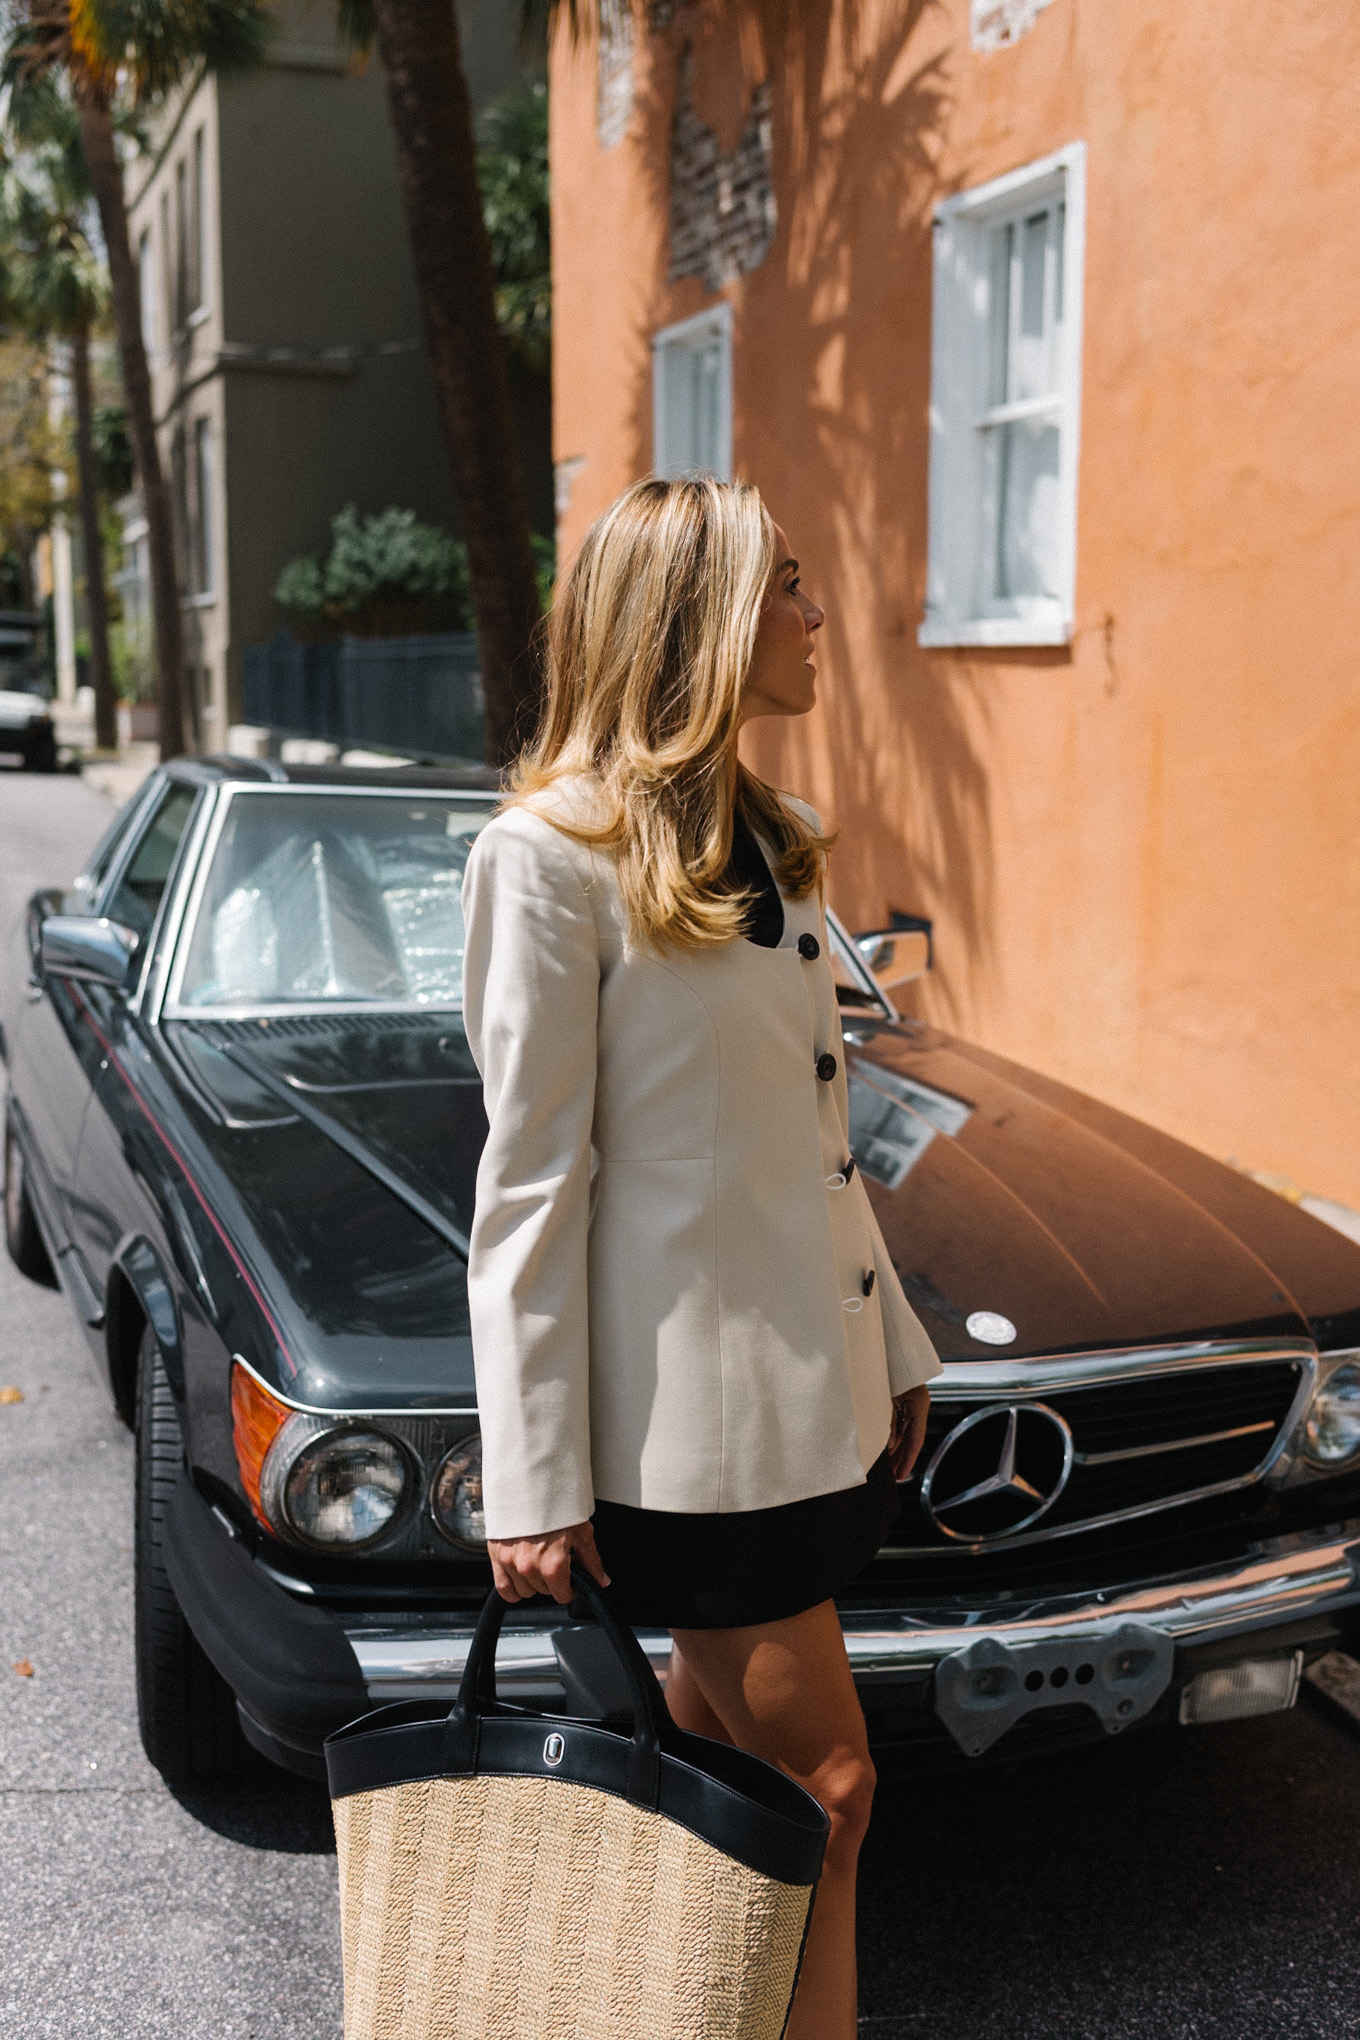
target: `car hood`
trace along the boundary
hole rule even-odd
[[[207,1109],[194,1117],[211,1152],[230,1230],[265,1295],[280,1335],[278,1352],[266,1354],[262,1368],[291,1399],[322,1407],[452,1407],[470,1404],[474,1392],[464,1244],[471,1224],[477,1163],[486,1132],[480,1082],[456,1014],[286,1017],[268,1023],[168,1021],[161,1032],[179,1074]]]
[[[1232,1170],[1097,1102],[925,1026],[864,1023],[846,1018],[853,1146],[904,1289],[943,1358],[972,1360],[1238,1337],[1333,1335],[1332,1344],[1360,1337],[1360,1248]]]
[[[852,1145],[905,1291],[943,1358],[974,1361],[1222,1338],[1319,1336],[1333,1345],[1360,1343],[1360,1248],[1227,1167],[1088,1098],[927,1027],[846,1017]],[[474,1396],[465,1253],[486,1126],[479,1078],[457,1015],[443,1014],[284,1017],[267,1023],[168,1021],[162,1033],[181,1074],[209,1109],[194,1117],[216,1163],[220,1205],[278,1321],[282,1350],[262,1365],[289,1397],[325,1408],[462,1406]],[[977,1337],[979,1312],[1015,1327],[1003,1345]]]

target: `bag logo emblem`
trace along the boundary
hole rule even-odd
[[[543,1749],[543,1761],[549,1766],[554,1767],[561,1763],[565,1750],[564,1737],[559,1733],[554,1732],[547,1737]]]

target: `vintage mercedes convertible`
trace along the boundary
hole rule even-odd
[[[153,775],[68,891],[36,895],[8,951],[4,994],[6,1235],[20,1269],[67,1292],[136,1440],[136,1664],[142,1735],[151,1760],[175,1781],[228,1777],[256,1752],[317,1777],[323,1737],[373,1704],[453,1694],[487,1584],[465,1257],[485,1115],[460,1020],[462,867],[498,793],[490,774],[297,768],[227,759],[178,763]],[[1360,1641],[1360,1248],[1240,1175],[1112,1109],[896,1012],[890,991],[926,940],[919,930],[852,936],[830,919],[849,1066],[854,1151],[906,1290],[943,1356],[926,1443],[888,1545],[844,1598],[840,1616],[879,1757],[912,1763],[1024,1752],[1156,1721],[1196,1724],[1289,1707],[1311,1660]],[[607,1719],[619,1705],[591,1624],[544,1602],[511,1611],[500,1661],[503,1694]],[[642,1634],[660,1668],[668,1640]]]

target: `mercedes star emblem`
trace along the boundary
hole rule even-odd
[[[934,1454],[921,1482],[921,1505],[933,1525],[947,1539],[981,1545],[1017,1534],[1042,1518],[1063,1493],[1073,1467],[1074,1447],[1070,1430],[1059,1413],[1041,1403],[993,1404],[968,1416],[950,1430]]]

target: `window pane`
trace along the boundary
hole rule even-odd
[[[211,594],[213,586],[213,514],[214,504],[211,424],[208,419],[199,419],[195,425],[195,486],[197,517],[195,533],[194,593]]]
[[[719,415],[721,372],[721,343],[709,342],[696,345],[672,344],[662,351],[665,411],[665,466],[671,476],[716,471],[719,451]]]
[[[98,845],[85,871],[77,881],[78,889],[92,899],[97,894],[113,865],[136,818],[140,800],[135,797],[122,812]]]
[[[190,308],[188,298],[189,283],[188,266],[188,210],[186,166],[182,158],[175,168],[175,227],[176,231],[174,300],[176,309],[176,327],[182,328]]]
[[[461,1003],[464,936],[460,889],[471,841],[490,815],[490,806],[460,804],[455,798],[240,793],[232,801],[194,930],[181,997],[185,1004],[203,1007],[374,1001],[455,1007]]]
[[[179,844],[198,796],[196,788],[180,785],[168,787],[120,882],[103,910],[107,917],[132,929],[144,938],[151,930]]]
[[[170,465],[177,561],[184,586],[189,586],[192,571],[193,548],[190,539],[190,520],[187,458],[183,426],[177,426],[172,436]]]
[[[662,382],[663,446],[661,464],[667,476],[673,477],[684,474],[693,464],[694,423],[693,414],[693,390],[689,350],[675,345],[662,349],[658,364]]]
[[[696,469],[709,473],[716,472],[719,455],[719,412],[721,389],[721,345],[716,340],[689,352],[693,393],[694,436],[693,441],[693,464]]]
[[[1004,403],[1008,396],[1010,304],[1010,283],[1014,230],[1010,223],[992,231],[990,238],[989,340],[989,377],[988,402],[994,405]]]
[[[701,472],[725,475],[728,440],[727,339],[723,331],[711,328],[661,343],[655,353],[657,448],[657,471],[670,478]]]
[[[203,304],[204,176],[204,131],[200,127],[194,134],[192,149],[191,210],[189,238],[190,273],[189,286],[190,309],[197,309]]]
[[[1052,423],[1030,419],[1001,426],[992,436],[998,441],[997,537],[994,597],[1000,601],[1059,595],[1060,506],[1059,501],[1059,428]]]
[[[156,346],[156,325],[155,276],[151,232],[147,230],[140,235],[138,246],[138,262],[143,344],[149,355],[154,355]]]
[[[1044,270],[1047,239],[1048,216],[1045,211],[1025,219],[1022,235],[1022,333],[1027,337],[1042,338],[1044,333]]]
[[[1027,217],[1019,228],[1013,282],[1019,300],[1008,394],[1009,400],[1025,400],[1049,394],[1055,387],[1050,321],[1046,314],[1046,261],[1049,242],[1049,215],[1047,211]]]
[[[175,295],[174,270],[169,193],[167,189],[162,192],[159,206],[160,226],[159,243],[161,278],[160,300],[164,307],[164,327],[168,340],[175,323]]]

